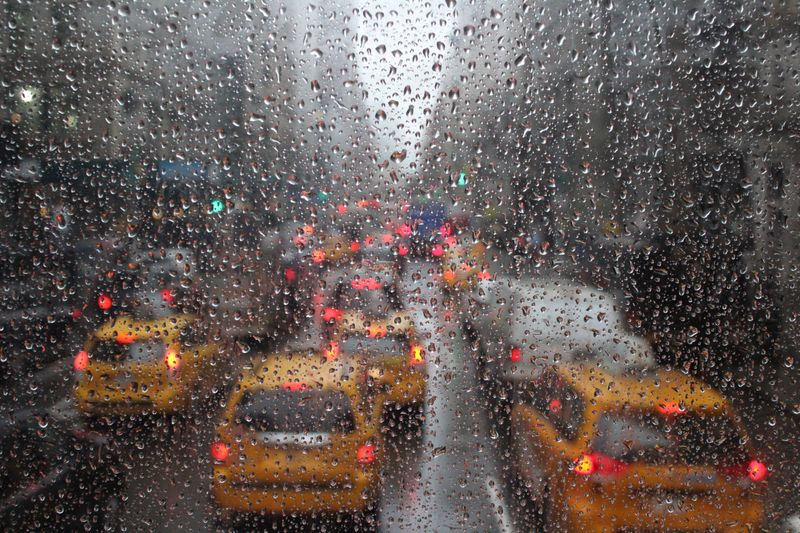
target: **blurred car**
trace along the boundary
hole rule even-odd
[[[740,419],[726,399],[702,382],[674,371],[656,370],[625,377],[582,365],[574,364],[549,367],[540,377],[530,382],[513,404],[511,418],[513,458],[519,476],[535,500],[542,502],[545,523],[554,530],[575,531],[708,531],[758,531],[763,515],[765,484],[768,469],[755,454]]]
[[[381,443],[380,423],[382,403],[370,381],[367,368],[340,360],[330,361],[303,353],[271,357],[258,369],[245,374],[232,391],[217,429],[217,440],[212,444],[213,474],[212,499],[222,511],[223,519],[235,513],[264,513],[275,516],[294,513],[375,511],[380,482],[379,471]]]
[[[346,312],[358,311],[373,317],[385,317],[403,308],[399,295],[399,273],[395,263],[362,260],[355,268],[331,269],[322,276],[321,289],[316,298],[315,309],[318,309],[324,321],[328,321]]]
[[[425,378],[425,350],[422,344],[417,340],[411,318],[407,313],[398,312],[382,317],[371,317],[359,312],[349,312],[336,319],[329,335],[329,340],[324,349],[323,354],[327,360],[353,360],[379,370],[382,382],[387,384],[386,401],[399,405],[419,405],[424,400],[426,387]]]
[[[471,236],[467,239],[462,236],[460,239],[449,235],[445,240],[441,262],[443,271],[442,278],[446,285],[452,288],[472,288],[478,279],[487,280],[490,276],[485,258],[486,246],[480,241],[474,242]]]
[[[210,389],[219,383],[224,363],[221,343],[212,339],[203,323],[197,316],[189,314],[177,314],[156,318],[123,315],[110,320],[90,334],[82,350],[75,355],[73,365],[77,378],[75,393],[77,408],[87,415],[117,415],[153,412],[176,412],[185,408],[202,387]]]
[[[43,412],[28,409],[18,411],[0,420],[0,517],[4,530],[13,531],[49,530],[54,531],[89,531],[116,530],[120,527],[119,498],[122,477],[118,470],[118,459],[107,443],[106,437],[88,430],[80,422],[56,419]]]
[[[469,294],[472,318],[469,324],[480,346],[484,366],[490,377],[504,383],[529,382],[544,368],[553,363],[566,363],[576,361],[592,362],[615,372],[625,368],[647,367],[655,364],[653,352],[648,341],[631,333],[627,329],[622,305],[612,293],[558,279],[544,279],[526,283],[510,278],[500,278],[480,281]]]

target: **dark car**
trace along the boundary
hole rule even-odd
[[[118,496],[122,478],[118,473],[116,455],[107,444],[106,437],[88,430],[80,423],[59,419],[48,414],[24,409],[0,420],[0,522],[6,531],[31,531],[36,530],[63,531],[116,529],[120,513]]]

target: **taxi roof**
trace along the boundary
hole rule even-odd
[[[354,381],[359,375],[355,362],[343,360],[328,361],[316,353],[307,351],[287,354],[275,355],[269,358],[241,382],[243,389],[259,388],[268,389],[275,389],[287,387],[290,383],[304,384],[305,386],[322,389],[340,389],[346,384]]]
[[[723,396],[709,385],[697,378],[674,371],[663,369],[650,369],[630,375],[621,375],[598,368],[575,363],[552,366],[559,377],[569,384],[583,397],[602,407],[613,407],[626,404],[638,409],[647,410],[667,405],[689,409],[704,409],[712,411],[724,410],[729,405]]]
[[[409,314],[404,311],[389,313],[386,317],[370,317],[358,312],[345,312],[337,325],[337,332],[358,331],[360,332],[367,331],[371,328],[381,328],[385,329],[387,334],[392,335],[400,335],[406,333],[413,333],[413,323]]]
[[[99,327],[93,334],[95,338],[102,340],[110,340],[123,335],[132,336],[136,338],[149,338],[159,335],[167,337],[172,337],[178,334],[182,328],[197,320],[197,316],[190,314],[176,314],[169,316],[146,320],[138,319],[129,315],[123,315],[110,320]]]

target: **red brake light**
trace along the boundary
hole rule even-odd
[[[73,361],[73,366],[75,371],[84,371],[88,366],[89,359],[87,351],[79,351],[76,355]]]
[[[767,468],[765,464],[756,460],[751,460],[748,464],[746,469],[748,477],[754,482],[758,482],[764,480],[767,474]]]
[[[103,310],[109,310],[112,306],[112,300],[109,296],[105,294],[98,295],[97,301],[98,307]]]
[[[336,208],[338,213],[341,214],[346,214],[348,210],[348,209],[347,205],[343,204],[339,204]]]
[[[177,351],[173,348],[169,348],[165,351],[164,360],[166,365],[169,370],[177,370],[180,366],[181,362],[180,357]]]
[[[401,256],[406,256],[408,252],[408,248],[407,247],[403,245],[399,245],[398,248],[398,254]]]
[[[513,363],[517,363],[521,361],[522,359],[522,352],[520,348],[516,347],[515,347],[511,349],[510,355],[510,359]]]
[[[360,243],[357,241],[352,241],[350,245],[350,250],[353,252],[358,252],[360,249]]]
[[[373,278],[358,278],[351,281],[351,288],[358,290],[377,290],[383,287],[379,279]]]
[[[214,460],[222,462],[227,460],[229,453],[229,449],[228,445],[221,441],[217,441],[212,444],[211,449],[211,455]]]
[[[411,226],[408,224],[402,224],[398,226],[397,230],[397,234],[401,236],[402,237],[409,237],[413,232]]]
[[[419,345],[412,345],[411,350],[410,365],[415,366],[424,364],[424,350],[423,346]]]
[[[670,415],[681,414],[685,413],[686,409],[677,402],[666,402],[658,405],[657,408],[658,412],[664,415]]]
[[[558,413],[560,412],[562,407],[562,403],[557,399],[553,399],[549,402],[548,407],[549,411],[553,412],[554,413]]]
[[[332,307],[324,308],[322,316],[324,321],[336,320],[340,320],[343,315],[343,311]]]
[[[359,464],[366,465],[370,464],[374,462],[376,458],[376,453],[374,444],[364,444],[358,448],[357,455],[357,461]]]
[[[169,304],[173,303],[175,298],[170,289],[163,289],[161,292],[161,296],[163,301]]]
[[[394,239],[394,238],[391,234],[387,233],[382,235],[382,242],[385,244],[391,244]]]
[[[284,275],[287,282],[291,283],[295,281],[297,277],[297,273],[296,273],[295,269],[294,269],[290,267],[285,269]]]
[[[306,390],[308,388],[305,382],[295,382],[287,381],[282,385],[282,389],[293,392],[298,392]]]
[[[450,236],[452,233],[452,228],[449,224],[445,224],[440,227],[440,235],[444,237]]]
[[[434,257],[440,257],[442,256],[444,251],[442,245],[440,244],[436,244],[433,248],[431,252]]]

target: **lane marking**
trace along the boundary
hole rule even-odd
[[[512,520],[510,513],[510,508],[508,504],[504,504],[502,496],[500,493],[500,485],[497,479],[493,476],[489,476],[485,478],[485,487],[489,497],[496,510],[502,508],[501,529],[502,533],[513,533]]]

